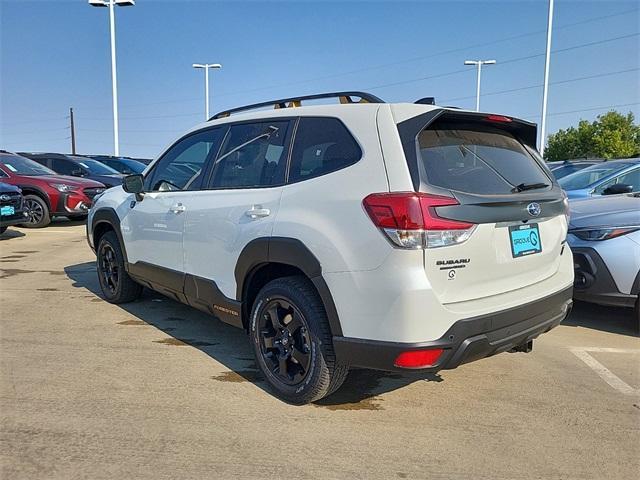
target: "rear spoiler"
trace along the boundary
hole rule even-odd
[[[417,137],[420,132],[437,120],[442,121],[450,121],[464,123],[468,121],[478,125],[484,124],[488,127],[497,128],[511,134],[532,149],[536,151],[537,133],[537,124],[513,117],[477,112],[462,111],[443,108],[438,108],[405,120],[397,125],[403,149],[414,185],[417,191],[420,184],[418,165],[418,154]]]

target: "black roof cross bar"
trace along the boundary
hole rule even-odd
[[[248,105],[227,110],[217,113],[208,120],[214,120],[227,117],[232,114],[255,109],[272,106],[276,109],[296,107],[300,106],[302,101],[329,98],[339,98],[340,103],[385,103],[383,100],[369,93],[356,91],[345,91],[341,92],[335,92],[301,96],[269,101]],[[358,102],[354,101],[354,97],[360,99]]]

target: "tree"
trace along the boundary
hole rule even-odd
[[[566,130],[562,129],[554,134],[549,135],[547,146],[544,153],[545,160],[554,161],[581,158],[627,158],[640,155],[640,125],[636,124],[633,113],[629,112],[626,116],[615,111],[611,111],[599,116],[592,122],[581,120],[577,127],[571,127]]]

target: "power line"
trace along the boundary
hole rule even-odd
[[[572,78],[554,82],[550,82],[549,85],[556,85],[569,83],[584,80],[609,76],[632,72],[640,70],[640,68],[632,68],[629,69],[586,76]],[[531,89],[542,87],[544,84],[538,84],[521,87],[484,93],[481,95],[484,97],[516,92]],[[475,95],[451,98],[442,100],[442,103],[475,98]]]
[[[396,82],[366,87],[365,90],[371,90],[383,88],[422,81],[466,72],[472,72],[468,69],[461,69],[430,76],[422,77]],[[635,33],[587,43],[572,46],[561,49],[552,50],[552,53],[560,53],[581,48],[597,45],[640,35],[640,31]],[[506,64],[513,63],[546,55],[544,53],[525,56],[500,61],[496,66],[497,67]]]
[[[628,106],[640,105],[640,102],[633,102],[629,103],[617,104],[605,106],[593,107],[582,109],[573,110],[558,112],[550,113],[546,114],[549,116],[553,116],[591,111],[602,110],[606,110],[615,108],[619,108],[623,107]],[[539,114],[531,114],[521,117],[524,118],[536,118],[542,116]]]
[[[474,44],[433,53],[428,55],[415,57],[379,65],[371,66],[340,73],[322,76],[320,77],[264,87],[218,95],[218,98],[227,96],[231,96],[287,86],[334,78],[397,65],[401,64],[414,62],[448,54],[455,53],[475,48],[482,47],[535,35],[546,32],[546,30],[539,30],[521,34],[492,41]],[[631,13],[637,13],[639,9],[632,9],[618,13],[605,16],[595,17],[568,24],[555,28],[557,30],[592,22],[606,19]]]
[[[547,32],[543,29],[524,33],[486,42],[478,43],[432,53],[427,55],[413,57],[388,63],[375,65],[338,73],[291,82],[216,95],[216,98],[221,98],[234,96],[266,90],[302,84],[350,75],[363,72],[404,64],[468,50],[475,48],[484,47],[528,37]],[[620,12],[604,16],[593,17],[578,21],[554,27],[554,31],[565,29],[580,25],[601,21],[607,19],[639,12],[640,10],[636,9],[631,9]],[[125,106],[121,107],[124,109],[136,107],[176,103],[180,103],[199,100],[196,96],[184,99],[142,103]],[[89,109],[95,109],[99,107],[89,107]]]

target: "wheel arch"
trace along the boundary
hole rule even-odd
[[[17,185],[22,191],[23,196],[26,195],[35,195],[41,198],[45,203],[51,214],[52,212],[52,207],[50,199],[48,194],[44,190],[39,187],[32,185]]]
[[[93,241],[94,250],[97,250],[100,239],[104,234],[111,230],[115,232],[121,247],[126,267],[128,264],[128,258],[120,227],[120,219],[114,209],[109,207],[104,207],[97,210],[93,215],[91,222],[91,229],[89,233]]]
[[[263,237],[250,241],[242,251],[235,268],[236,290],[236,298],[242,302],[242,316],[243,324],[247,327],[252,303],[259,290],[269,281],[280,277],[296,275],[303,275],[311,281],[322,302],[326,312],[331,330],[333,336],[342,335],[342,330],[336,308],[330,291],[322,275],[321,264],[312,252],[298,239],[282,237]]]

